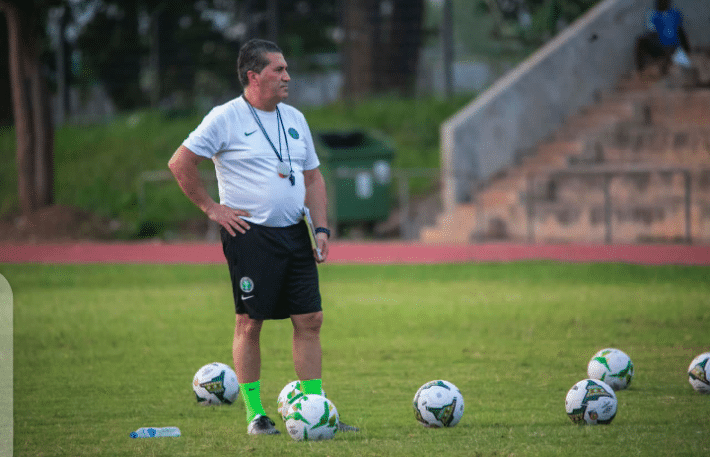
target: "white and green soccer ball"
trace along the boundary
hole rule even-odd
[[[277,409],[280,416],[285,422],[285,415],[289,405],[303,396],[300,381],[296,380],[287,384],[280,393],[277,399]],[[321,395],[327,398],[325,391],[321,387]]]
[[[333,438],[338,429],[339,418],[337,410],[332,402],[325,397],[320,395],[309,395],[303,395],[287,406],[285,416],[285,423],[287,431],[293,440],[302,441],[328,440]]]
[[[413,406],[415,417],[419,423],[426,427],[432,428],[451,427],[455,426],[460,420],[463,415],[464,409],[464,399],[459,389],[453,383],[443,380],[435,380],[422,385],[417,391],[413,400]]]
[[[568,416],[572,422],[579,424],[595,425],[600,424],[610,424],[616,415],[618,403],[614,391],[609,385],[602,381],[595,379],[586,379],[576,383],[567,393],[565,401],[565,408]]]
[[[689,366],[688,371],[689,382],[694,389],[698,392],[706,394],[710,394],[710,352],[706,352],[695,357]]]
[[[215,362],[201,367],[194,376],[192,385],[198,404],[203,405],[231,405],[237,398],[239,391],[239,386],[236,374],[231,367],[223,363]]]
[[[623,390],[629,386],[634,376],[634,366],[631,360],[627,354],[620,350],[615,348],[607,348],[599,351],[592,357],[588,364],[587,374],[589,378],[603,381],[616,391]]]

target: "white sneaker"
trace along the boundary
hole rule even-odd
[[[275,427],[275,423],[268,416],[262,415],[257,415],[249,424],[247,430],[248,434],[256,435],[265,434],[270,435],[281,434]]]

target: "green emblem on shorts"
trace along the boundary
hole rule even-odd
[[[299,139],[299,133],[293,128],[289,128],[288,131],[289,135],[293,138],[295,139]]]
[[[252,280],[248,277],[244,277],[240,279],[240,283],[239,283],[241,291],[247,293],[252,292],[254,288],[254,284]]]

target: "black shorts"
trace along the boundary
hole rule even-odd
[[[287,227],[267,227],[250,223],[250,229],[244,234],[238,233],[233,237],[222,227],[221,234],[224,254],[228,264],[232,285],[236,314],[248,314],[252,319],[263,320],[288,318],[292,315],[297,315],[322,311],[317,268],[305,222]]]
[[[647,54],[655,58],[672,55],[675,49],[673,46],[664,46],[657,32],[653,31],[649,31],[639,37],[637,46],[639,51]]]

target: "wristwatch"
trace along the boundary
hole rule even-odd
[[[320,233],[324,233],[326,234],[328,239],[329,239],[331,235],[331,231],[327,228],[323,227],[318,227],[314,229],[316,234]]]

